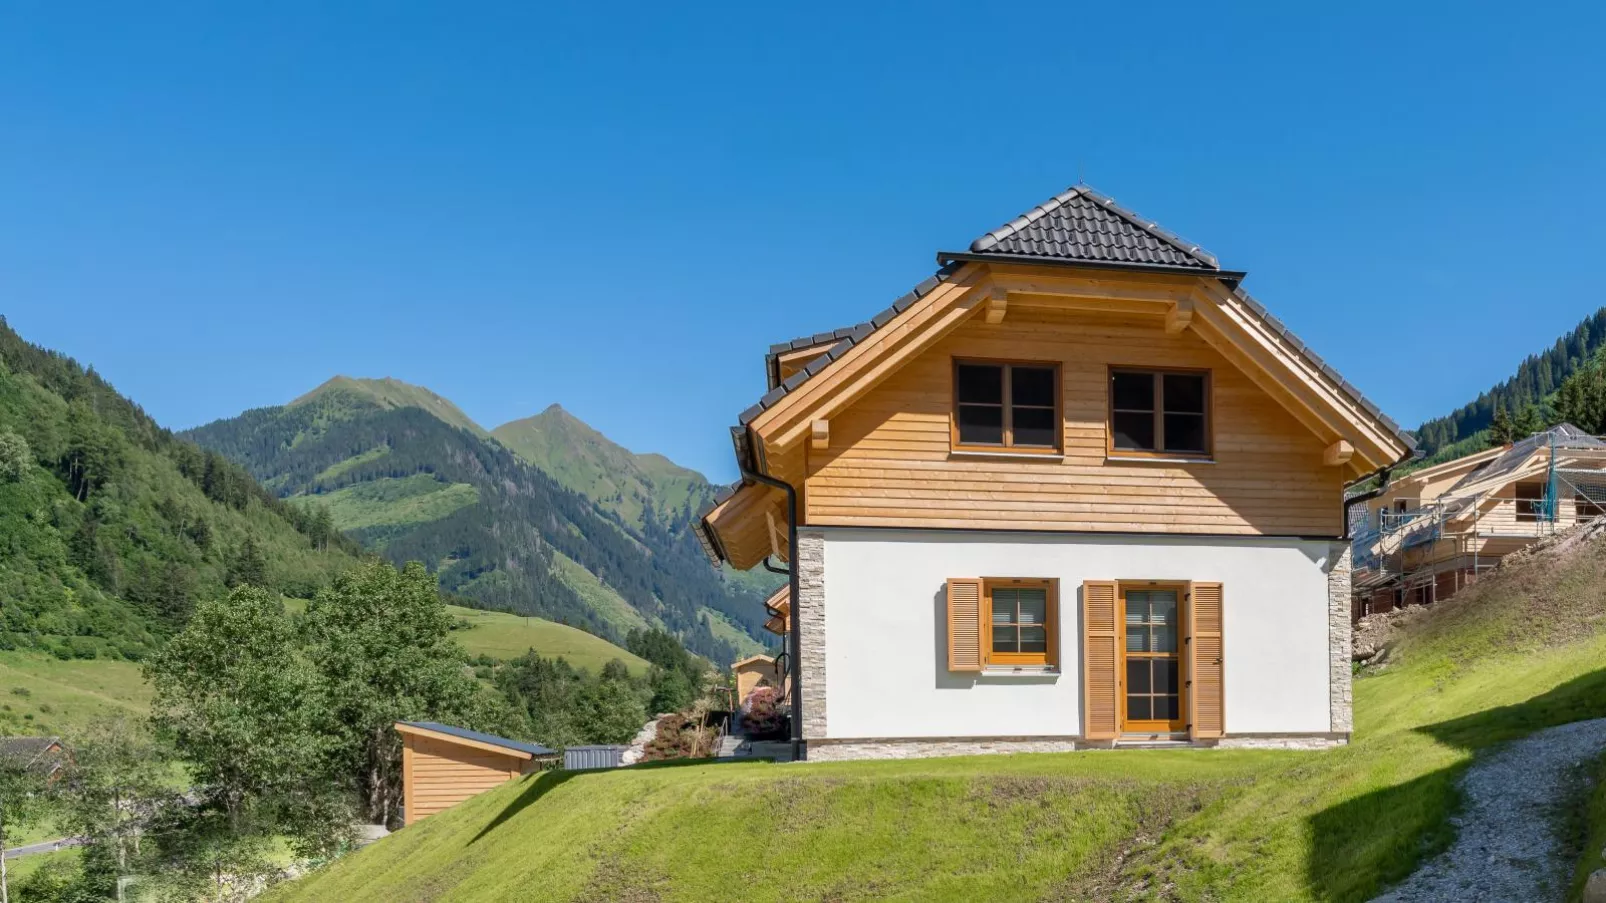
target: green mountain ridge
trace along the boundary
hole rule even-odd
[[[655,455],[634,455],[557,406],[486,434],[453,404],[430,390],[389,379],[370,380],[336,377],[284,407],[258,409],[191,430],[185,436],[242,464],[294,506],[328,506],[336,526],[393,560],[432,561],[444,589],[489,607],[558,620],[618,642],[631,629],[659,625],[681,637],[688,648],[717,662],[731,660],[761,634],[763,582],[732,578],[710,569],[689,529],[696,511],[713,490],[702,476]]]
[[[693,514],[714,495],[712,486],[700,473],[677,465],[662,455],[634,453],[620,446],[555,403],[540,414],[498,426],[490,432],[498,441],[566,486],[590,498],[628,523],[640,526],[647,511],[661,519],[690,510]]]
[[[195,602],[222,595],[230,582],[249,581],[292,596],[309,596],[356,562],[358,546],[340,536],[322,536],[315,521],[263,489],[240,467],[175,436],[90,369],[65,356],[27,343],[0,319],[0,638],[0,650],[37,648],[62,658],[142,658],[185,623]]]

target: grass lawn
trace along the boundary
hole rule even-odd
[[[40,653],[16,651],[0,651],[0,735],[76,735],[95,720],[118,713],[139,717],[148,715],[151,693],[137,663],[106,659],[76,659],[63,661]]]
[[[734,894],[754,901],[1131,899],[1364,901],[1449,842],[1456,781],[1477,750],[1553,725],[1606,713],[1606,542],[1491,576],[1415,625],[1386,670],[1355,682],[1356,740],[1345,748],[1323,752],[1237,751],[1132,751],[835,764],[705,764],[530,776],[471,800],[275,892],[269,900],[640,900],[695,901]]]

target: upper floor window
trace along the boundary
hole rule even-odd
[[[1038,452],[1057,451],[1060,440],[1060,413],[1059,370],[1056,364],[970,361],[955,361],[955,394],[954,441],[960,447],[1004,448]]]
[[[1200,371],[1140,370],[1111,369],[1110,447],[1112,451],[1194,456],[1209,455],[1211,439],[1209,373]]]
[[[1546,513],[1545,496],[1546,485],[1542,482],[1516,483],[1515,490],[1515,520],[1522,522],[1535,522],[1541,520]]]

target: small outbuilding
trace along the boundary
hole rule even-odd
[[[732,667],[736,684],[736,700],[739,705],[754,689],[764,686],[781,688],[784,680],[777,665],[776,659],[770,656],[761,654],[752,656],[733,663]]]
[[[398,722],[395,726],[403,741],[404,824],[409,825],[523,774],[553,765],[560,757],[556,751],[542,746],[433,722]]]

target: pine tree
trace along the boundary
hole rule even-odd
[[[1526,438],[1545,429],[1545,422],[1537,406],[1531,403],[1523,406],[1515,422],[1516,439]]]
[[[1516,426],[1507,412],[1503,402],[1497,400],[1494,407],[1494,413],[1489,427],[1490,438],[1493,445],[1500,446],[1511,444],[1515,440],[1516,432]]]

